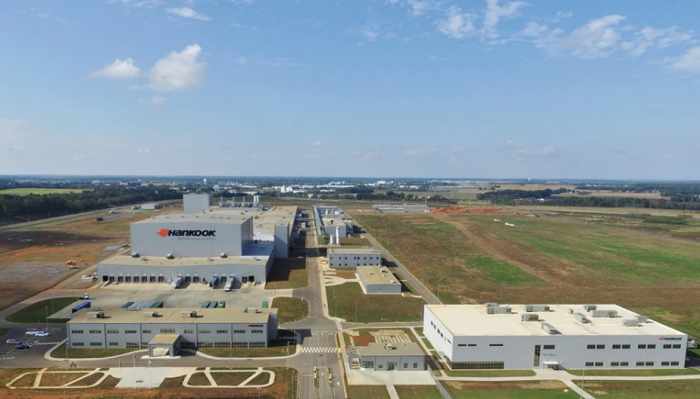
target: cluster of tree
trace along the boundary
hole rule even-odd
[[[538,190],[513,190],[491,191],[484,193],[477,194],[477,199],[480,200],[490,201],[495,204],[510,204],[515,201],[524,200],[529,200],[548,199],[554,194],[558,194],[569,191],[564,188],[554,190],[550,189]]]
[[[614,185],[602,185],[593,187],[587,186],[577,187],[577,189],[593,190],[608,190],[612,192],[623,192],[646,193],[658,192],[665,197],[670,197],[671,201],[684,203],[685,202],[700,202],[700,184],[688,183],[634,183],[636,184]]]
[[[65,189],[92,189],[93,185],[89,182],[81,181],[68,181],[52,182],[22,181],[6,179],[0,179],[0,195],[4,189],[25,188],[42,188]]]
[[[133,204],[143,202],[164,200],[181,198],[182,194],[174,190],[150,187],[129,188],[123,187],[105,187],[79,193],[33,195],[16,195],[0,194],[0,218],[25,217],[40,218],[108,208],[116,206]]]

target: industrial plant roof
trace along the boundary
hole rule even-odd
[[[395,276],[391,273],[387,267],[383,266],[357,266],[357,273],[361,275],[362,279],[368,284],[387,284],[400,285],[400,283]]]
[[[328,254],[350,255],[355,254],[363,255],[366,254],[379,255],[380,251],[373,247],[338,247],[334,246],[328,248]]]
[[[214,254],[210,257],[167,258],[165,256],[147,256],[133,257],[127,252],[111,257],[99,263],[102,264],[137,266],[141,265],[146,266],[181,266],[204,265],[242,265],[266,264],[275,247],[270,242],[259,242],[257,243],[252,243],[244,248],[245,255],[241,256],[228,256],[223,258],[218,254]]]
[[[202,222],[211,223],[234,224],[242,224],[253,216],[251,215],[230,214],[222,215],[224,214],[219,215],[214,213],[188,214],[177,213],[175,214],[169,214],[156,216],[133,223],[136,224],[151,224],[167,222]]]
[[[177,342],[177,339],[181,336],[178,334],[158,334],[153,337],[153,338],[149,343],[149,344],[158,345],[169,345],[173,344]]]
[[[243,216],[253,217],[253,228],[255,233],[261,233],[274,234],[274,226],[289,226],[289,229],[292,229],[298,208],[295,206],[277,206],[272,207],[265,211],[259,211],[236,208],[212,208],[211,215],[224,216],[232,215]]]
[[[115,309],[103,310],[105,318],[88,318],[87,314],[96,310],[82,309],[75,313],[69,324],[88,323],[102,324],[127,323],[189,324],[200,323],[258,323],[262,324],[267,322],[270,314],[276,314],[278,309],[252,309],[236,308],[216,308],[212,309],[202,308],[168,308],[132,310],[119,308]],[[183,317],[181,312],[190,312],[195,310],[198,317]],[[158,317],[148,317],[143,314],[153,312],[157,313]]]
[[[550,311],[534,312],[526,312],[524,305],[509,305],[512,309],[512,314],[487,314],[485,305],[425,305],[445,326],[454,336],[546,336],[550,335],[542,329],[541,323],[547,323],[553,326],[561,335],[568,336],[596,335],[613,336],[631,335],[646,336],[652,336],[685,335],[683,333],[659,323],[651,320],[645,323],[640,323],[640,327],[628,327],[623,325],[623,319],[634,319],[638,314],[616,305],[610,304],[597,304],[597,310],[616,310],[619,316],[614,318],[592,317],[591,313],[586,311],[583,305],[577,305],[550,305]],[[539,314],[539,321],[521,321],[521,314]],[[581,323],[574,318],[574,313],[581,313],[591,322]]]
[[[393,343],[389,344],[373,342],[368,344],[366,347],[355,347],[361,356],[389,356],[393,355],[400,356],[423,356],[424,352],[417,343],[413,342],[407,343]]]

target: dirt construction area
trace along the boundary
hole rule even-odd
[[[0,283],[0,308],[4,308],[47,289],[72,274],[77,273],[89,266],[112,255],[116,249],[127,242],[129,234],[129,224],[152,216],[155,212],[137,211],[102,215],[103,221],[96,221],[96,216],[84,217],[32,225],[27,227],[20,226],[3,228],[0,232],[0,273],[3,277]],[[73,260],[79,269],[69,269],[65,263]],[[79,289],[83,287],[69,287]]]
[[[690,334],[700,335],[700,324],[696,321],[700,315],[700,248],[697,242],[656,234],[652,231],[584,222],[567,218],[514,213],[496,208],[491,214],[487,208],[451,207],[429,214],[393,214],[361,213],[353,214],[356,221],[376,238],[434,293],[440,283],[440,299],[446,303],[615,303],[654,317],[659,317]]]

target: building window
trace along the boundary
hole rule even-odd
[[[243,330],[234,330],[234,334],[243,334],[247,331]]]
[[[255,329],[251,330],[251,333],[256,334],[262,334],[263,332],[263,330],[259,329]]]
[[[647,349],[655,349],[656,347],[656,345],[654,344],[649,344],[648,346],[647,344]]]
[[[596,349],[605,349],[605,345],[603,344],[598,344],[600,345],[596,345]]]
[[[619,362],[611,362],[610,365],[612,367],[619,367]]]
[[[594,363],[595,362],[586,362],[585,365],[587,367],[593,367]]]
[[[587,349],[590,350],[595,349],[595,345],[587,345]]]
[[[504,345],[502,344],[491,344],[488,346],[495,347],[501,347]]]
[[[639,366],[644,366],[644,362],[636,362],[636,366],[641,367]]]
[[[664,344],[663,347],[663,349],[671,349],[672,347],[672,345],[670,344]]]
[[[374,361],[362,361],[361,363],[361,367],[367,369],[373,369],[374,367]]]
[[[654,362],[647,362],[646,361],[645,366],[650,367],[654,366]]]
[[[161,334],[173,334],[175,333],[175,329],[173,328],[161,328],[160,331]]]
[[[612,347],[612,349],[621,349],[621,345],[619,344],[613,344]]]
[[[630,349],[631,346],[628,344],[623,344],[622,347],[622,349]]]
[[[381,365],[378,365],[378,369],[383,369],[383,365],[379,364]]]
[[[92,347],[101,347],[102,345],[102,343],[100,342],[91,342],[90,345]]]
[[[404,363],[403,367],[404,369],[408,369],[408,363]]]
[[[416,369],[418,368],[418,363],[413,363],[413,368]]]
[[[82,334],[85,332],[82,330],[71,330],[71,334]]]
[[[109,342],[109,346],[111,347],[115,347],[119,345],[118,344],[117,342]]]
[[[644,344],[639,344],[638,347],[638,349],[646,349],[646,345]]]
[[[555,345],[543,345],[543,349],[546,350],[553,350],[555,349]]]
[[[266,347],[266,346],[265,342],[250,342],[249,345],[250,348],[262,348]]]
[[[72,345],[74,347],[83,347],[84,345],[84,343],[82,342],[73,342]]]
[[[184,330],[184,334],[192,334],[195,332],[192,330]]]
[[[468,344],[469,347],[475,347],[478,345],[476,344]]]
[[[199,334],[209,334],[211,333],[210,330],[201,330],[200,329]]]
[[[673,349],[681,349],[681,344],[674,344],[673,347]]]
[[[231,344],[228,342],[215,342],[214,344],[214,348],[230,348]]]
[[[217,332],[215,333],[220,334],[228,334],[228,330],[217,330]]]
[[[107,330],[107,334],[119,334],[119,330]]]
[[[679,362],[677,361],[673,361],[672,363],[671,361],[671,366],[679,366]]]
[[[131,342],[127,342],[126,344],[126,348],[140,348],[140,344],[139,343]]]
[[[150,334],[152,333],[151,330],[142,330],[142,333],[145,334]]]
[[[89,333],[92,334],[102,334],[102,330],[89,330]]]
[[[670,362],[666,361],[665,362],[661,362],[661,366],[669,366],[670,364]]]
[[[595,362],[595,367],[603,367],[603,362]]]
[[[451,368],[455,370],[466,369],[504,369],[504,362],[456,362],[451,364]],[[447,363],[450,364],[449,358]]]
[[[125,334],[137,334],[137,330],[125,330]]]
[[[629,366],[629,362],[620,362],[620,366],[622,367],[626,367]]]
[[[458,347],[466,347],[466,344],[458,344]]]

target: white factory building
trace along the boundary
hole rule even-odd
[[[630,369],[683,368],[689,336],[681,332],[616,305],[487,305],[424,305],[424,334],[452,369],[539,369],[544,368],[563,369]]]
[[[121,253],[98,264],[98,276],[101,281],[124,283],[169,283],[175,286],[181,283],[206,283],[215,278],[220,284],[232,281],[234,288],[247,283],[264,284],[274,259],[287,257],[294,238],[294,229],[297,207],[277,207],[264,211],[250,209],[210,207],[210,198],[208,194],[191,194],[184,197],[183,212],[158,216],[134,223],[130,226],[131,246],[129,252]]]
[[[371,247],[348,247],[334,246],[327,249],[327,259],[329,267],[347,267],[370,266],[377,266],[381,265],[381,253],[377,248]]]

